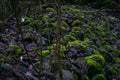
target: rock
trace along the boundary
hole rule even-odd
[[[76,61],[76,65],[77,65],[82,75],[83,74],[87,73],[87,66],[83,60],[82,58],[78,58]]]
[[[63,80],[75,80],[72,73],[70,71],[66,70],[62,70],[63,74]],[[57,73],[55,74],[56,80],[59,80],[59,74]]]
[[[33,34],[28,32],[26,33],[24,33],[23,37],[25,42],[32,42],[35,38]]]
[[[85,56],[88,56],[92,54],[93,50],[94,49],[90,47],[86,47],[86,49],[85,47],[83,51]]]
[[[5,70],[9,71],[11,68],[13,66],[7,63],[2,63],[0,66],[4,72],[4,70]]]
[[[70,25],[72,24],[73,20],[71,19],[69,20],[67,20],[67,24]]]

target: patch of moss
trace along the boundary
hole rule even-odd
[[[94,37],[98,36],[93,32],[93,31],[88,28],[87,27],[88,33],[87,31],[88,36],[89,34],[93,36]]]
[[[89,43],[90,39],[89,41],[89,38],[85,37],[84,40],[84,42]]]
[[[87,29],[92,29],[93,27],[91,23],[91,25],[89,24],[84,24],[83,26]]]
[[[89,75],[82,75],[81,78],[81,80],[90,80],[88,76]]]
[[[116,58],[115,56],[114,61],[114,62],[120,64],[120,58]]]
[[[42,33],[43,35],[50,31],[50,28],[45,27],[47,28],[42,29]]]
[[[80,24],[80,20],[76,19],[78,20],[74,20],[72,23],[73,28],[74,26],[78,26]]]
[[[27,41],[32,40],[33,41],[35,38],[34,35],[31,32],[28,32],[27,33],[23,35],[23,37],[25,41],[27,39]],[[29,40],[28,39],[29,39]]]
[[[71,34],[70,32],[68,35],[64,36],[64,40],[67,41],[72,41],[76,40],[76,36],[75,38],[74,33]]]
[[[56,29],[58,25],[56,24],[58,23],[52,23],[53,30],[54,29]]]
[[[69,27],[69,25],[64,21],[62,21],[62,25],[65,27]]]
[[[98,73],[102,73],[101,72],[103,69],[105,64],[105,60],[103,56],[99,54],[93,54],[93,55],[85,57],[84,60],[86,62],[88,69],[88,71],[91,76]]]
[[[103,47],[106,51],[110,52],[114,52],[112,51],[116,52],[112,45],[103,45]],[[116,50],[117,50],[117,49],[116,48]]]
[[[110,73],[113,75],[118,75],[120,72],[119,73],[119,68],[118,68],[115,66],[111,66],[109,69]]]
[[[84,48],[90,45],[88,43],[83,41],[76,40],[74,41],[68,42],[68,46],[78,45],[79,47]]]
[[[100,52],[99,51],[94,49],[93,52],[93,54],[98,54],[99,56]]]
[[[64,36],[67,32],[67,29],[66,31],[65,27],[61,27],[61,32]]]
[[[72,13],[81,13],[81,11],[80,10],[75,8],[75,6],[74,6],[72,7],[71,7],[69,11]]]
[[[25,16],[23,19],[28,22],[33,22],[33,18]]]
[[[43,23],[39,20],[34,20],[33,23],[34,26],[40,27],[42,24]]]
[[[119,49],[115,49],[114,51],[115,55],[120,56],[120,50]]]
[[[43,17],[46,21],[47,19],[48,21],[49,17],[48,15],[44,15]]]
[[[97,74],[94,76],[94,80],[106,80],[106,78],[104,74]]]
[[[74,32],[80,32],[84,33],[84,32],[81,28],[80,26],[74,26],[72,30],[72,32],[76,33]]]
[[[42,54],[40,51],[39,54],[40,56],[44,57],[48,55],[49,54],[49,50],[42,50]]]
[[[11,63],[12,62],[12,58],[11,57],[7,55],[7,56],[3,54],[0,54],[0,64],[3,63]]]
[[[15,54],[18,55],[22,54],[23,49],[17,45],[9,45],[8,44],[7,49],[11,49],[14,50]]]
[[[45,9],[47,10],[45,11],[51,12],[55,11],[54,8],[49,7]]]

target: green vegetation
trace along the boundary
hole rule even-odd
[[[65,0],[61,0],[61,6],[58,1],[59,0],[55,0],[58,2],[50,1],[52,2],[46,2],[43,0],[39,2],[39,0],[32,1],[16,0],[18,1],[7,0],[3,0],[0,5],[0,9],[1,9],[0,13],[2,16],[0,14],[0,74],[0,80],[7,79],[11,79],[18,80],[16,79],[24,80],[29,79],[38,80],[42,80],[45,76],[45,79],[50,80],[67,80],[71,78],[73,80],[103,80],[118,79],[120,72],[120,37],[120,22],[119,11],[115,10],[120,8],[119,1],[115,0]]]
[[[91,75],[95,75],[93,74],[101,73],[101,72],[103,69],[105,64],[105,60],[103,56],[99,54],[93,54],[93,55],[86,57],[84,58],[86,59],[84,59],[87,64],[90,76]],[[92,69],[92,70],[91,71],[91,69]]]
[[[94,78],[96,79],[94,80],[106,80],[106,78],[104,74],[96,74]]]
[[[14,54],[16,55],[21,55],[23,50],[22,49],[22,48],[17,45],[8,45],[7,47],[8,51],[11,50],[14,52],[12,54],[16,53]]]

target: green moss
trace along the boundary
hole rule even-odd
[[[89,38],[85,37],[84,40],[84,42],[89,43],[90,39],[89,41]]]
[[[110,73],[113,75],[118,75],[120,72],[119,73],[119,68],[115,67],[116,66],[111,66],[109,69]]]
[[[76,41],[68,42],[69,47],[70,46],[75,45],[80,45],[80,41],[78,40],[74,40]]]
[[[120,58],[116,58],[115,56],[114,61],[114,62],[120,64]]]
[[[80,10],[75,8],[75,6],[72,7],[71,6],[69,11],[72,13],[81,13],[81,11]]]
[[[80,47],[84,48],[90,45],[88,43],[83,41],[76,40],[74,41],[68,42],[68,46],[77,45]]]
[[[72,32],[76,33],[74,32],[80,32],[84,33],[84,32],[81,28],[80,26],[75,26],[74,28],[73,26]]]
[[[95,52],[94,53],[95,55],[96,51],[97,50],[99,49],[94,45],[91,45],[89,46],[93,48]],[[99,51],[97,51],[97,53],[99,53]]]
[[[53,8],[49,7],[45,9],[47,10],[45,11],[51,12],[55,11]]]
[[[33,23],[33,25],[35,25],[39,27],[43,24],[42,23],[40,20],[34,20]]]
[[[3,63],[12,63],[12,58],[9,56],[4,54],[0,54],[0,64]]]
[[[115,49],[114,51],[115,55],[120,56],[120,50],[119,49]]]
[[[16,50],[14,51],[16,55],[18,55],[22,54],[22,50],[23,52],[22,48],[17,45],[10,45],[6,48]]]
[[[62,21],[62,25],[65,27],[69,27],[69,25],[64,21]]]
[[[93,54],[98,54],[99,56],[100,52],[99,51],[94,49],[93,52]]]
[[[25,21],[29,22],[33,22],[33,18],[25,16],[23,19],[25,19]]]
[[[96,35],[91,29],[87,28],[88,32],[87,31],[88,36],[89,34],[93,36],[94,37],[96,37]]]
[[[39,51],[39,55],[43,57],[47,56],[49,54],[49,50],[42,50],[42,55]]]
[[[52,27],[55,29],[56,29],[58,25],[56,24],[58,23],[52,23]]]
[[[64,45],[60,45],[60,56],[61,58],[65,57],[64,52],[66,51],[66,47]]]
[[[81,78],[81,80],[90,80],[88,76],[86,75],[82,75]]]
[[[83,26],[87,29],[92,29],[94,27],[92,25],[88,24],[84,24]]]
[[[82,46],[84,48],[90,45],[87,43],[89,42],[81,41],[79,46]]]
[[[34,40],[35,37],[34,36],[32,33],[27,32],[27,33],[23,35],[23,38],[25,39],[29,38],[28,39]]]
[[[64,36],[64,40],[67,41],[72,41],[76,40],[76,37],[74,35],[76,34],[72,33],[67,34],[69,35]]]
[[[73,28],[74,26],[78,26],[80,24],[80,20],[76,19],[78,20],[74,20],[72,23]]]
[[[47,28],[42,29],[42,33],[43,35],[50,31],[50,28],[45,27]]]
[[[94,78],[96,79],[94,80],[106,80],[106,78],[104,74],[96,74]]]
[[[90,75],[93,75],[97,73],[101,73],[102,69],[103,69],[105,64],[105,60],[103,56],[99,54],[93,54],[93,55],[85,57],[84,60],[87,64],[88,70]]]
[[[48,15],[44,15],[43,17],[46,21],[47,19],[48,21],[49,17]]]
[[[110,45],[103,45],[103,48],[107,51],[113,51],[113,47]]]
[[[102,46],[110,44],[104,40],[101,40],[100,43]]]
[[[66,27],[61,27],[61,31],[64,36],[67,32],[68,31],[64,28]]]

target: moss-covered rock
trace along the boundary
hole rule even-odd
[[[93,55],[85,57],[84,59],[87,65],[88,69],[89,75],[91,75],[91,76],[98,73],[101,73],[103,69],[105,64],[105,60],[103,56],[99,54],[93,54]]]

